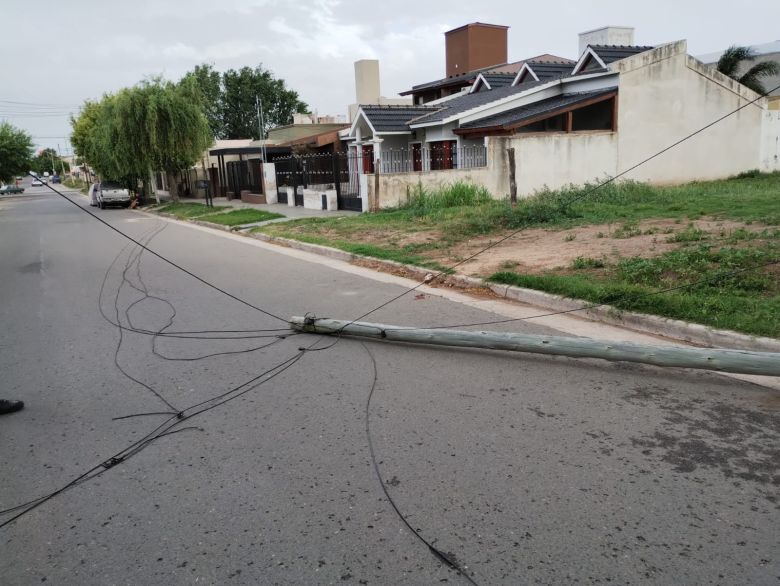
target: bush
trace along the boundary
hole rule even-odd
[[[463,206],[479,206],[493,201],[491,195],[484,187],[459,181],[455,183],[431,190],[425,189],[421,185],[416,188],[404,208],[411,210],[420,215],[427,215],[438,210]]]
[[[603,268],[606,266],[603,260],[593,258],[589,257],[577,256],[571,263],[571,268],[576,269]]]

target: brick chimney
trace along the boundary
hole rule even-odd
[[[450,77],[463,74],[473,70],[503,64],[508,61],[507,32],[509,27],[475,22],[456,28],[445,33],[446,45],[446,76]]]

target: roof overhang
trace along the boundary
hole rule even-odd
[[[362,117],[371,130],[373,134],[376,134],[376,131],[368,118],[365,113],[362,106],[359,106],[358,111],[355,116],[355,118],[349,128],[349,136],[354,137],[356,128],[360,118]]]
[[[600,95],[564,106],[550,110],[514,123],[474,128],[459,128],[452,131],[457,135],[467,137],[476,135],[480,136],[502,134],[510,134],[518,129],[542,120],[615,98],[619,92],[616,87],[614,91],[606,92]]]
[[[290,148],[282,146],[244,146],[240,147],[232,147],[214,148],[209,150],[209,156],[236,155],[261,154],[265,152],[269,154],[282,154],[290,152]]]
[[[471,109],[454,114],[439,121],[430,122],[410,123],[409,126],[413,129],[444,125],[495,107],[510,104],[521,97],[529,96],[542,91],[560,83],[560,80],[553,80],[549,82],[526,90],[518,92],[501,99],[478,106]]]

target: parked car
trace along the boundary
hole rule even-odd
[[[0,195],[15,194],[20,194],[24,192],[24,188],[13,185],[3,185],[0,189]]]
[[[51,177],[51,181],[53,184],[57,184],[61,183],[61,179],[60,176],[55,174]]]
[[[99,183],[94,183],[90,185],[88,192],[88,196],[90,201],[90,206],[99,206],[98,197],[98,191]]]
[[[108,205],[119,205],[125,207],[129,207],[131,200],[129,190],[122,186],[120,183],[112,181],[105,181],[98,184],[98,204],[101,209],[105,209]]]

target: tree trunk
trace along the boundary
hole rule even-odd
[[[177,183],[175,173],[166,171],[166,173],[168,184],[168,188],[171,199],[174,202],[178,202],[179,200],[178,184]]]
[[[158,205],[160,205],[160,201],[159,194],[156,187],[156,178],[154,173],[150,171],[147,178],[149,187],[147,194],[150,190],[154,194],[156,203]]]

